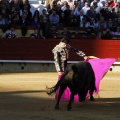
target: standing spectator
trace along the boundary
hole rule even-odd
[[[3,38],[18,38],[18,36],[16,32],[15,31],[15,26],[11,25],[13,26],[10,26],[10,29],[5,32],[2,37]]]

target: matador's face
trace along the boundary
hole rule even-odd
[[[66,48],[67,44],[63,42],[59,42],[61,43],[59,44],[62,48]]]

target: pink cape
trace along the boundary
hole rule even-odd
[[[96,94],[100,91],[99,90],[100,82],[102,78],[105,74],[106,73],[107,73],[110,67],[115,61],[115,59],[113,58],[104,58],[102,59],[96,58],[92,59],[89,59],[88,61],[91,65],[94,71],[95,75],[95,80],[97,91],[93,93]],[[69,101],[70,96],[71,92],[70,92],[69,88],[66,88],[66,89],[63,94],[60,101]],[[78,95],[75,95],[74,97],[74,101],[77,102],[79,102]],[[55,98],[57,99],[59,90],[57,90]],[[58,80],[60,80],[60,76],[58,76]],[[89,97],[89,93],[88,92],[87,97]]]

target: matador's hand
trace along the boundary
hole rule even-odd
[[[88,56],[84,56],[84,60],[87,61],[89,60],[89,57]]]

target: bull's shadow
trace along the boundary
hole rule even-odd
[[[81,118],[86,116],[86,119],[88,119],[92,120],[93,117],[100,116],[100,118],[109,114],[110,118],[116,120],[115,117],[120,118],[120,114],[119,116],[120,110],[120,98],[95,98],[95,100],[94,102],[90,102],[87,98],[85,102],[75,102],[73,103],[73,107],[71,112],[68,112],[66,109],[68,102],[60,102],[60,108],[59,112],[55,112],[54,106],[56,102],[54,94],[52,97],[47,95],[45,91],[43,90],[29,90],[25,91],[14,91],[4,92],[0,92],[0,118],[1,118],[5,120],[21,119],[23,120],[36,119],[36,120],[40,118],[40,119],[44,119],[46,115],[47,120],[48,119],[52,119],[56,120],[56,116],[58,116],[61,114],[62,114],[62,118],[65,119],[70,117],[71,119],[72,120],[75,118]],[[104,120],[104,119],[105,118],[101,119]],[[98,119],[97,119],[95,120],[100,120]],[[87,114],[88,116],[85,115]]]

